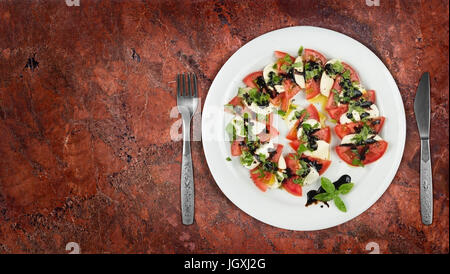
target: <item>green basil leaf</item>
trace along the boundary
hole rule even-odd
[[[314,199],[315,199],[319,201],[324,201],[324,202],[333,200],[334,198],[334,194],[332,193],[321,193],[316,195],[315,194]]]
[[[301,56],[302,56],[304,48],[305,47],[301,46],[298,51],[298,55]]]
[[[327,178],[326,177],[322,177],[321,180],[321,185],[324,190],[328,193],[334,193],[335,191],[335,187],[333,183]]]
[[[340,192],[338,193],[345,194],[349,193],[352,188],[353,188],[354,184],[352,183],[344,183],[346,184],[342,184],[339,188],[338,190]]]
[[[343,212],[347,212],[347,211],[346,207],[344,203],[340,197],[336,195],[334,198],[334,203],[339,210]]]

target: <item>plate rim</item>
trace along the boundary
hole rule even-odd
[[[274,224],[260,216],[256,216],[255,212],[248,212],[248,209],[243,209],[241,202],[235,200],[222,186],[217,180],[212,171],[211,162],[206,149],[206,139],[205,120],[202,119],[201,129],[202,131],[202,144],[203,150],[208,167],[215,182],[224,195],[229,200],[239,209],[248,215],[267,225],[287,230],[296,231],[316,231],[325,229],[335,227],[352,220],[359,216],[375,204],[383,195],[389,187],[397,174],[404,155],[404,150],[406,142],[406,118],[403,100],[399,89],[394,77],[381,59],[371,50],[366,46],[357,40],[347,35],[330,29],[313,26],[291,26],[270,31],[254,38],[243,45],[231,55],[218,71],[210,87],[206,96],[203,108],[202,117],[203,115],[209,107],[208,100],[211,91],[215,86],[218,80],[218,76],[222,73],[227,64],[244,48],[258,40],[263,39],[268,36],[273,35],[273,33],[298,29],[315,29],[319,31],[331,32],[335,35],[341,36],[345,39],[349,39],[353,42],[358,44],[364,48],[368,54],[372,55],[375,59],[379,61],[388,78],[393,84],[393,88],[395,89],[401,111],[399,119],[401,119],[401,125],[403,129],[399,131],[401,142],[401,147],[399,151],[400,157],[391,170],[391,176],[387,177],[389,182],[384,187],[380,187],[377,192],[371,195],[370,199],[351,216],[338,221],[332,225],[324,225],[313,228],[303,228],[299,229],[286,225]]]

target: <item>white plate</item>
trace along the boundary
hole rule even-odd
[[[345,35],[322,28],[301,26],[281,29],[259,36],[245,45],[232,55],[219,71],[210,88],[204,106],[202,117],[202,139],[205,156],[210,170],[220,189],[236,206],[251,216],[267,224],[284,229],[309,231],[323,229],[335,226],[350,220],[363,212],[376,202],[389,186],[395,175],[402,158],[405,142],[406,128],[404,106],[397,86],[391,74],[379,58],[361,43]],[[338,158],[333,148],[338,142],[338,138],[333,131],[331,167],[322,175],[335,182],[342,174],[350,174],[355,185],[350,193],[342,196],[347,208],[347,213],[339,211],[331,202],[329,208],[316,205],[305,207],[307,190],[319,188],[320,182],[303,188],[303,197],[297,197],[279,189],[262,192],[251,181],[248,170],[240,165],[238,156],[230,162],[225,159],[230,155],[230,143],[225,140],[225,126],[233,116],[223,112],[223,106],[237,94],[237,88],[245,85],[241,81],[248,73],[260,70],[266,65],[275,60],[273,53],[277,49],[296,56],[300,45],[319,51],[329,59],[338,58],[351,65],[358,73],[365,88],[376,90],[377,102],[381,115],[387,117],[380,135],[390,144],[386,152],[380,160],[363,168],[351,167]],[[288,130],[286,125],[280,121],[276,126],[280,132],[278,143],[285,144],[283,155],[292,151],[284,138]],[[304,107],[309,104],[302,93],[296,97],[296,103]],[[273,115],[276,123],[279,116]]]

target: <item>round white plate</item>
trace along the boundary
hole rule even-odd
[[[395,176],[403,154],[406,131],[404,106],[397,86],[391,74],[379,58],[365,46],[350,37],[331,30],[314,27],[300,26],[276,30],[260,36],[249,42],[232,55],[219,71],[210,88],[204,106],[202,117],[202,139],[205,156],[212,175],[222,192],[238,207],[251,216],[267,224],[284,229],[306,231],[323,229],[335,226],[350,220],[363,212],[376,202],[388,187]],[[284,51],[296,57],[300,46],[317,50],[329,58],[339,58],[353,67],[358,73],[365,88],[375,90],[377,98],[376,102],[381,114],[387,118],[380,134],[389,144],[387,151],[381,159],[363,168],[349,166],[336,155],[333,147],[339,142],[332,125],[331,167],[322,175],[334,182],[343,174],[350,174],[355,185],[351,192],[342,196],[347,208],[347,213],[339,211],[331,201],[330,207],[316,205],[305,207],[307,191],[320,187],[320,181],[311,186],[303,187],[303,197],[296,197],[281,189],[269,190],[263,193],[253,184],[248,170],[240,165],[238,157],[230,156],[230,143],[226,140],[225,126],[233,117],[223,111],[224,104],[228,103],[237,93],[238,87],[244,87],[242,80],[249,73],[263,69],[265,65],[275,61],[274,50]],[[285,139],[288,128],[278,115],[274,115],[274,126],[281,132],[276,142],[284,144],[284,155],[292,151]],[[305,106],[309,104],[301,91],[295,98],[298,105]],[[231,157],[233,161],[227,161],[226,157]],[[320,111],[320,105],[316,105]]]

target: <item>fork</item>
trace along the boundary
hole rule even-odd
[[[189,225],[193,223],[194,219],[194,186],[192,162],[190,143],[190,122],[197,108],[199,100],[197,96],[197,79],[195,74],[187,74],[187,77],[184,73],[177,75],[177,107],[182,117],[183,127],[182,125],[183,137],[183,149],[181,175],[181,199],[182,221],[183,225]]]

